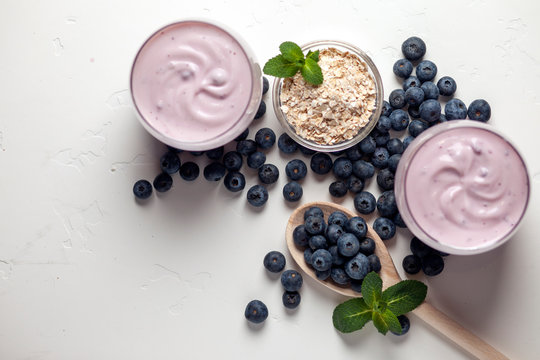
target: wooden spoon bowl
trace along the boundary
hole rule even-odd
[[[498,359],[508,359],[507,357],[440,311],[425,301],[412,312],[431,326],[477,359],[493,360]],[[315,271],[304,261],[304,249],[298,248],[293,239],[293,232],[296,227],[304,223],[304,212],[311,207],[317,206],[323,211],[326,221],[331,213],[338,210],[344,212],[348,217],[359,216],[346,208],[337,204],[326,202],[311,202],[298,207],[291,215],[287,224],[285,237],[290,254],[303,272],[334,292],[351,297],[357,297],[361,295],[349,288],[339,286],[331,280],[322,281],[316,278]],[[383,282],[384,289],[402,280],[384,243],[373,229],[368,225],[367,237],[373,238],[376,245],[375,254],[379,257],[381,264],[381,270],[379,274]]]

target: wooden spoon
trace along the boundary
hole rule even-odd
[[[464,350],[478,359],[494,360],[508,358],[490,345],[463,327],[446,315],[425,301],[412,312],[436,330],[459,346]],[[293,258],[298,265],[306,274],[331,290],[346,296],[355,297],[361,295],[348,288],[338,286],[330,280],[322,281],[316,278],[314,270],[304,262],[303,250],[294,245],[293,232],[296,227],[304,223],[304,212],[311,207],[316,206],[322,209],[326,220],[333,211],[340,210],[350,217],[359,216],[343,206],[327,202],[313,202],[302,205],[293,212],[289,219],[286,230],[286,239],[288,248]],[[382,267],[379,274],[383,282],[383,287],[386,288],[401,281],[400,277],[389,253],[384,243],[373,229],[368,225],[367,237],[372,238],[376,244],[375,254],[379,257]]]

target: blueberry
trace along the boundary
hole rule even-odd
[[[283,132],[278,139],[278,148],[284,153],[289,154],[293,153],[297,150],[298,146],[296,142],[287,134]]]
[[[324,214],[321,208],[320,208],[316,206],[313,206],[304,212],[304,220],[311,216],[318,216],[322,218],[324,218]]]
[[[175,152],[176,153],[180,153],[184,151],[184,150],[173,147],[169,145],[166,145],[169,151]]]
[[[333,164],[332,160],[328,154],[324,153],[317,153],[312,156],[310,163],[310,167],[314,173],[322,175],[326,174],[332,170],[332,166]]]
[[[281,278],[281,283],[286,291],[298,291],[302,287],[303,281],[301,274],[294,270],[287,270],[282,273]]]
[[[406,149],[409,145],[414,139],[414,137],[410,136],[406,136],[403,140],[404,149]]]
[[[344,269],[347,274],[353,279],[358,280],[364,279],[370,270],[370,266],[368,258],[362,253],[359,253],[346,263]]]
[[[469,106],[468,112],[468,116],[471,120],[475,120],[479,121],[486,122],[490,119],[491,113],[491,109],[489,103],[483,99],[477,99],[472,102]]]
[[[338,151],[333,151],[329,153],[333,155],[336,156],[340,156],[344,154],[345,152],[345,150],[336,150]]]
[[[405,58],[411,61],[415,61],[421,59],[425,55],[426,51],[426,45],[424,41],[418,37],[414,36],[409,38],[403,42],[401,49],[403,54]]]
[[[239,172],[234,171],[232,172],[228,172],[224,179],[224,185],[229,191],[234,192],[242,191],[245,187],[246,183],[245,178],[243,174]]]
[[[257,151],[247,156],[247,163],[248,167],[255,169],[257,169],[262,166],[265,162],[266,160],[266,156],[263,152]]]
[[[441,107],[440,103],[436,100],[431,99],[423,102],[419,107],[421,120],[422,119],[430,123],[436,121],[440,118],[441,112]]]
[[[424,82],[423,82],[420,88],[424,91],[424,100],[432,99],[437,100],[438,100],[439,94],[440,94],[439,89],[436,84],[431,81],[426,81]]]
[[[420,118],[420,115],[419,106],[409,106],[407,109],[407,111],[410,117],[414,119],[416,119]]]
[[[363,155],[363,154],[358,145],[355,145],[346,150],[345,154],[347,158],[351,161],[356,161],[361,159]],[[380,122],[380,118],[378,123],[379,124]]]
[[[423,82],[430,81],[434,79],[437,73],[437,66],[431,61],[427,60],[423,60],[417,65],[416,70],[416,75],[421,82]]]
[[[339,157],[334,161],[333,168],[333,172],[336,177],[340,179],[345,179],[352,175],[352,161],[345,157]]]
[[[346,182],[342,180],[338,180],[333,182],[329,185],[329,192],[332,197],[334,197],[338,198],[343,197],[347,194],[348,190],[348,186]]]
[[[417,87],[409,87],[405,93],[405,99],[406,103],[410,106],[415,107],[419,106],[424,100],[425,96],[424,92],[421,88]]]
[[[467,115],[467,108],[465,104],[461,100],[456,98],[453,98],[447,102],[444,109],[445,115],[447,120],[466,119]]]
[[[412,137],[416,137],[429,127],[429,125],[425,122],[421,120],[415,119],[410,122],[410,123],[408,127],[408,131],[409,133]]]
[[[360,247],[359,252],[363,253],[364,255],[368,256],[374,253],[376,245],[374,240],[368,237],[364,237],[360,242]]]
[[[391,156],[395,154],[402,154],[404,150],[402,141],[398,138],[392,138],[387,142],[386,147],[388,151]]]
[[[303,155],[310,156],[316,153],[316,151],[308,148],[302,145],[298,144],[297,143],[297,147],[301,150],[300,151]]]
[[[363,279],[361,280],[356,280],[352,279],[350,285],[351,289],[354,291],[358,293],[361,293],[362,283],[363,283]]]
[[[354,235],[350,233],[345,233],[341,236],[340,236],[337,242],[338,252],[342,255],[346,257],[351,257],[357,254],[359,250],[360,246],[358,238]]]
[[[390,169],[386,168],[380,170],[377,175],[377,183],[382,190],[391,190],[394,188],[395,176],[393,172]]]
[[[428,255],[434,252],[434,250],[416,237],[412,237],[410,244],[410,249],[412,253],[420,258],[423,258]]]
[[[315,274],[317,279],[322,281],[326,280],[330,277],[331,271],[331,269],[328,269],[324,271],[315,270]]]
[[[389,103],[385,100],[383,100],[383,103],[381,111],[381,116],[389,116],[392,110],[393,110]]]
[[[263,76],[263,88],[262,93],[263,95],[266,94],[269,89],[269,82],[267,78]]]
[[[349,218],[345,224],[344,229],[347,233],[350,233],[357,237],[357,239],[361,239],[365,237],[367,232],[367,225],[365,221],[362,217],[354,216],[356,217],[353,217]]]
[[[336,284],[344,286],[349,285],[349,284],[351,280],[350,276],[346,273],[344,269],[337,267],[331,269],[331,271],[330,275],[332,279]]]
[[[213,162],[204,167],[203,174],[206,180],[211,181],[218,181],[225,176],[226,170],[225,166],[222,163],[218,162]]]
[[[340,226],[343,228],[348,219],[347,215],[341,211],[338,210],[331,213],[328,218],[328,224],[335,224]]]
[[[376,127],[376,129],[380,132],[388,132],[391,128],[391,121],[389,117],[387,116],[381,116],[378,121]]]
[[[382,147],[378,147],[373,154],[372,159],[372,164],[376,167],[380,169],[387,167],[388,159],[390,155],[387,149]]]
[[[298,307],[300,303],[301,299],[301,297],[299,293],[295,291],[293,292],[285,291],[282,296],[282,301],[284,306],[289,309],[294,309]]]
[[[136,198],[141,199],[146,199],[150,197],[153,191],[151,183],[146,180],[142,179],[135,182],[135,183],[133,187],[133,192]]]
[[[299,247],[304,247],[308,245],[310,236],[307,232],[304,224],[303,224],[296,226],[293,232],[293,240],[295,244]]]
[[[208,158],[212,160],[220,160],[224,153],[224,147],[222,146],[217,148],[216,148],[206,151],[205,153]]]
[[[337,245],[332,245],[328,250],[332,256],[332,264],[336,266],[340,266],[344,264],[346,260],[347,259],[340,255],[338,250]]]
[[[390,157],[388,161],[388,168],[391,172],[395,174],[396,171],[400,160],[401,158],[401,154],[395,154],[391,156]]]
[[[222,161],[226,169],[230,171],[237,171],[241,169],[243,161],[243,159],[240,153],[235,151],[231,151],[224,154]]]
[[[406,256],[405,256],[402,262],[402,266],[405,272],[409,274],[414,274],[418,273],[421,269],[421,261],[419,257],[415,255],[411,254]]]
[[[398,211],[392,218],[392,220],[397,227],[403,228],[407,228],[407,226],[402,217],[400,213]]]
[[[251,300],[247,305],[245,311],[245,316],[247,320],[253,323],[261,323],[267,319],[268,315],[268,309],[266,305],[262,301],[258,300]]]
[[[370,163],[363,160],[358,160],[353,163],[353,175],[363,180],[369,179],[370,178],[374,176],[375,170],[374,166]]]
[[[293,202],[299,201],[303,194],[303,190],[302,187],[299,183],[295,181],[292,181],[284,185],[283,190],[283,194],[284,198],[288,201]]]
[[[437,85],[440,95],[445,96],[450,96],[454,94],[457,89],[457,85],[454,79],[448,76],[444,76],[438,80]]]
[[[249,133],[249,128],[246,128],[243,132],[234,139],[235,141],[239,141],[247,139],[247,137]]]
[[[411,74],[413,70],[413,66],[411,62],[409,60],[405,59],[399,59],[394,63],[393,67],[393,71],[395,75],[399,77],[404,79],[408,78]]]
[[[374,152],[376,147],[376,143],[374,139],[370,136],[368,134],[368,136],[360,141],[359,146],[361,151],[365,154],[370,154]]]
[[[273,273],[277,273],[281,272],[284,268],[286,264],[286,260],[284,255],[281,252],[277,251],[270,251],[270,252],[266,254],[263,260],[263,264],[265,268],[269,271]]]
[[[254,119],[258,119],[262,117],[263,117],[266,112],[266,104],[263,99],[261,102],[255,115]]]
[[[367,257],[369,262],[370,267],[370,271],[379,272],[380,272],[381,268],[382,268],[379,257],[375,254],[372,254]]]
[[[276,136],[273,130],[269,128],[260,128],[255,135],[255,141],[259,148],[265,150],[270,148],[275,144],[276,140]]]
[[[303,255],[304,255],[304,259],[307,264],[311,266],[312,262],[313,249],[309,248],[309,247],[305,249]]]
[[[397,317],[400,323],[401,327],[401,331],[402,332],[398,333],[391,331],[393,334],[398,336],[406,334],[409,331],[410,327],[410,321],[406,315],[400,315]]]
[[[254,185],[248,190],[247,195],[247,200],[249,204],[255,207],[260,207],[264,205],[267,201],[268,199],[268,194],[267,190],[264,186],[260,185]]]
[[[389,98],[389,102],[391,106],[395,109],[400,109],[404,107],[406,103],[405,96],[405,91],[401,89],[395,89],[390,93]]]
[[[204,154],[206,152],[204,151],[190,151],[190,154],[194,156],[200,156]]]
[[[403,83],[402,87],[404,91],[406,91],[411,87],[420,87],[421,85],[421,81],[415,76],[410,76],[410,77],[406,79]]]
[[[387,130],[387,132],[382,132],[384,133],[377,132],[376,136],[374,136],[375,144],[376,142],[377,147],[384,147],[390,139],[390,134]]]
[[[305,226],[306,232],[311,235],[316,235],[323,234],[326,229],[326,225],[323,217],[315,216],[311,216],[306,219],[304,224]]]
[[[155,178],[153,182],[153,186],[157,192],[165,192],[171,189],[173,181],[171,176],[168,174],[163,172],[163,173],[158,174]]]
[[[392,125],[392,129],[396,131],[401,131],[406,129],[409,123],[409,118],[408,113],[403,110],[399,109],[395,109],[390,115],[390,117]]]
[[[337,239],[344,233],[342,226],[335,224],[329,224],[326,229],[325,234],[326,232],[326,237],[328,244],[333,245],[337,243]]]
[[[370,214],[375,210],[376,206],[376,200],[373,194],[366,191],[362,191],[354,197],[354,206],[356,210],[360,213],[365,215]]]
[[[390,219],[382,217],[378,217],[375,221],[374,220],[373,227],[375,231],[379,236],[382,240],[387,240],[391,238],[395,235],[396,229],[395,225]]]
[[[271,184],[277,181],[279,177],[279,171],[277,167],[275,165],[266,163],[259,167],[258,171],[258,175],[261,182],[265,184]]]
[[[444,261],[442,257],[438,254],[432,253],[421,259],[422,269],[425,275],[430,276],[435,276],[439,274],[443,271],[444,267]]]
[[[382,193],[379,197],[377,201],[377,210],[381,216],[389,218],[397,212],[397,207],[395,195],[393,190],[389,190]]]
[[[360,192],[364,189],[364,181],[354,175],[352,175],[346,180],[348,190],[352,193],[356,194]]]
[[[257,145],[254,140],[247,139],[245,140],[241,140],[237,142],[236,149],[237,152],[244,156],[247,156],[257,151]]]
[[[302,160],[298,159],[293,159],[287,163],[285,170],[287,176],[292,180],[299,180],[304,178],[307,174],[307,167],[306,165]]]
[[[331,253],[327,250],[322,248],[316,249],[313,253],[311,260],[311,264],[315,270],[321,271],[325,271],[331,268],[332,264],[332,257]]]
[[[181,165],[181,163],[177,153],[170,151],[169,151],[162,156],[161,155],[160,162],[160,167],[163,172],[168,174],[172,174],[176,173],[179,169]]]

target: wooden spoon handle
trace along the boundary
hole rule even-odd
[[[459,346],[464,350],[478,359],[484,360],[490,360],[509,359],[490,345],[475,335],[453,320],[445,314],[428,303],[424,302],[412,312],[436,330]]]

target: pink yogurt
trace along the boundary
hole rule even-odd
[[[411,143],[402,157],[396,175],[395,188],[399,211],[411,231],[430,246],[449,253],[468,254],[484,252],[499,245],[512,235],[525,212],[529,197],[529,177],[524,161],[513,145],[487,125],[471,121],[453,121],[430,128]]]
[[[222,145],[238,136],[251,122],[260,102],[262,94],[262,79],[259,67],[247,49],[228,31],[211,23],[199,21],[184,21],[169,25],[157,31],[142,46],[134,62],[131,77],[131,90],[135,106],[144,126],[160,140],[172,146],[188,150],[207,150]]]

